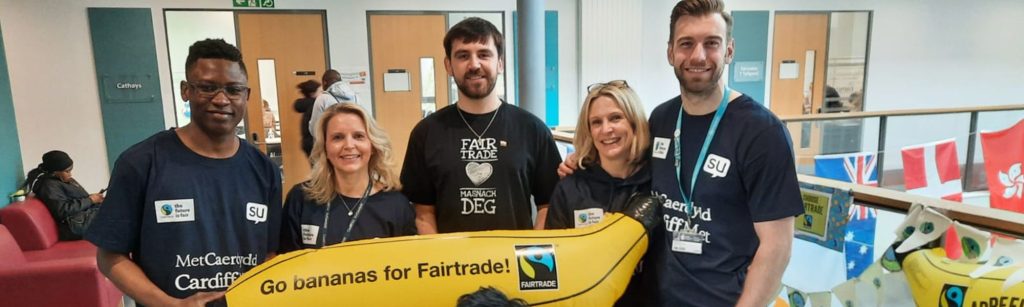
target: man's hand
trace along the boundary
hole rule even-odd
[[[104,195],[99,193],[94,193],[96,194],[90,194],[89,197],[93,204],[99,204],[101,203],[105,200],[105,196]]]
[[[206,304],[215,300],[222,299],[224,296],[225,292],[198,292],[186,298],[177,301],[171,306],[184,307],[202,307],[206,305]]]
[[[559,165],[557,172],[560,178],[566,177],[574,173],[578,166],[578,162],[576,158],[575,152],[573,153],[569,153],[566,157],[564,161]]]

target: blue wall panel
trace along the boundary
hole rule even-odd
[[[734,22],[733,35],[735,43],[735,55],[730,69],[729,80],[729,86],[752,97],[759,102],[764,103],[765,95],[765,87],[769,22],[769,11],[733,11]]]
[[[23,178],[23,173],[21,153],[11,91],[9,74],[6,59],[2,31],[0,29],[0,149],[0,191],[2,195],[0,201],[0,207],[6,206],[9,201],[8,195],[15,191]]]
[[[545,11],[545,98],[545,118],[543,119],[548,126],[557,126],[559,123],[559,90],[558,81],[559,77],[558,64],[558,11]],[[512,11],[513,28],[512,37],[518,38],[518,20],[517,11]],[[506,46],[506,51],[511,50],[512,56],[516,63],[518,63],[518,40],[514,40],[515,45],[510,46]],[[512,102],[519,106],[519,88],[518,79],[512,81],[516,100]],[[513,69],[515,75],[519,77],[519,69],[517,64]]]
[[[108,160],[111,168],[122,151],[165,127],[163,114],[151,10],[147,8],[88,8],[88,15],[98,84]]]

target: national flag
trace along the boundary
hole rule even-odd
[[[815,176],[863,185],[874,186],[878,186],[877,177],[877,156],[875,153],[861,152],[859,153],[824,155],[815,156]]]
[[[990,207],[1019,212],[1024,212],[1024,176],[1021,171],[1022,163],[1024,159],[1024,120],[1021,120],[1011,127],[1003,130],[991,132],[980,132],[982,149],[983,149],[986,174],[990,195]]]
[[[907,193],[962,202],[962,186],[955,138],[941,141],[905,147],[901,149],[904,171],[905,189]]]
[[[847,279],[857,278],[867,267],[873,263],[873,247],[877,217],[877,213],[875,209],[862,205],[854,204],[850,208],[845,240],[845,247],[844,251],[846,262]]]
[[[873,261],[873,245],[877,218],[875,209],[855,204],[850,206],[848,222],[846,232],[844,252],[847,263],[847,279],[851,279],[860,275]],[[877,186],[877,154],[868,152],[845,154],[823,155],[815,156],[815,176],[849,182],[862,185]]]
[[[962,202],[962,185],[955,138],[935,142],[905,147],[901,149],[904,171],[905,189],[906,193]],[[952,259],[960,258],[961,252],[955,229],[951,228],[946,233],[945,246],[947,256]]]

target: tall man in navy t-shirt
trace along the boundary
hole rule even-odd
[[[659,105],[652,113],[650,124],[652,137],[652,190],[669,198],[663,208],[664,224],[653,232],[645,270],[655,306],[765,306],[777,295],[782,274],[788,263],[793,235],[793,217],[803,211],[788,132],[780,121],[759,103],[750,97],[728,89],[721,76],[734,55],[734,44],[731,35],[732,20],[721,0],[682,0],[672,10],[667,56],[679,81],[681,95]]]
[[[238,49],[221,40],[208,39],[191,45],[186,62],[186,80],[181,83],[181,97],[190,103],[192,121],[183,127],[160,132],[133,146],[121,154],[114,166],[105,203],[85,237],[98,247],[97,261],[101,271],[125,293],[143,305],[200,305],[221,298],[225,289],[244,272],[272,256],[277,249],[281,207],[281,182],[279,170],[267,157],[235,135],[235,129],[244,116],[249,92],[245,67]]]
[[[444,38],[446,57],[444,61],[448,75],[453,77],[459,89],[459,100],[421,120],[412,131],[401,175],[403,192],[415,205],[417,227],[420,234],[499,229],[543,229],[548,203],[557,180],[556,167],[561,161],[550,130],[536,116],[500,100],[495,89],[497,76],[502,73],[504,65],[504,39],[494,25],[480,18],[466,18],[451,28]],[[536,223],[531,217],[534,202],[537,210]]]

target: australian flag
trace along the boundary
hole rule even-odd
[[[847,263],[847,279],[851,279],[860,275],[873,261],[873,247],[877,217],[875,209],[854,203],[850,208],[846,232],[844,253]],[[820,155],[815,157],[815,176],[849,182],[862,185],[877,186],[877,154],[863,152],[857,153],[830,155]]]

